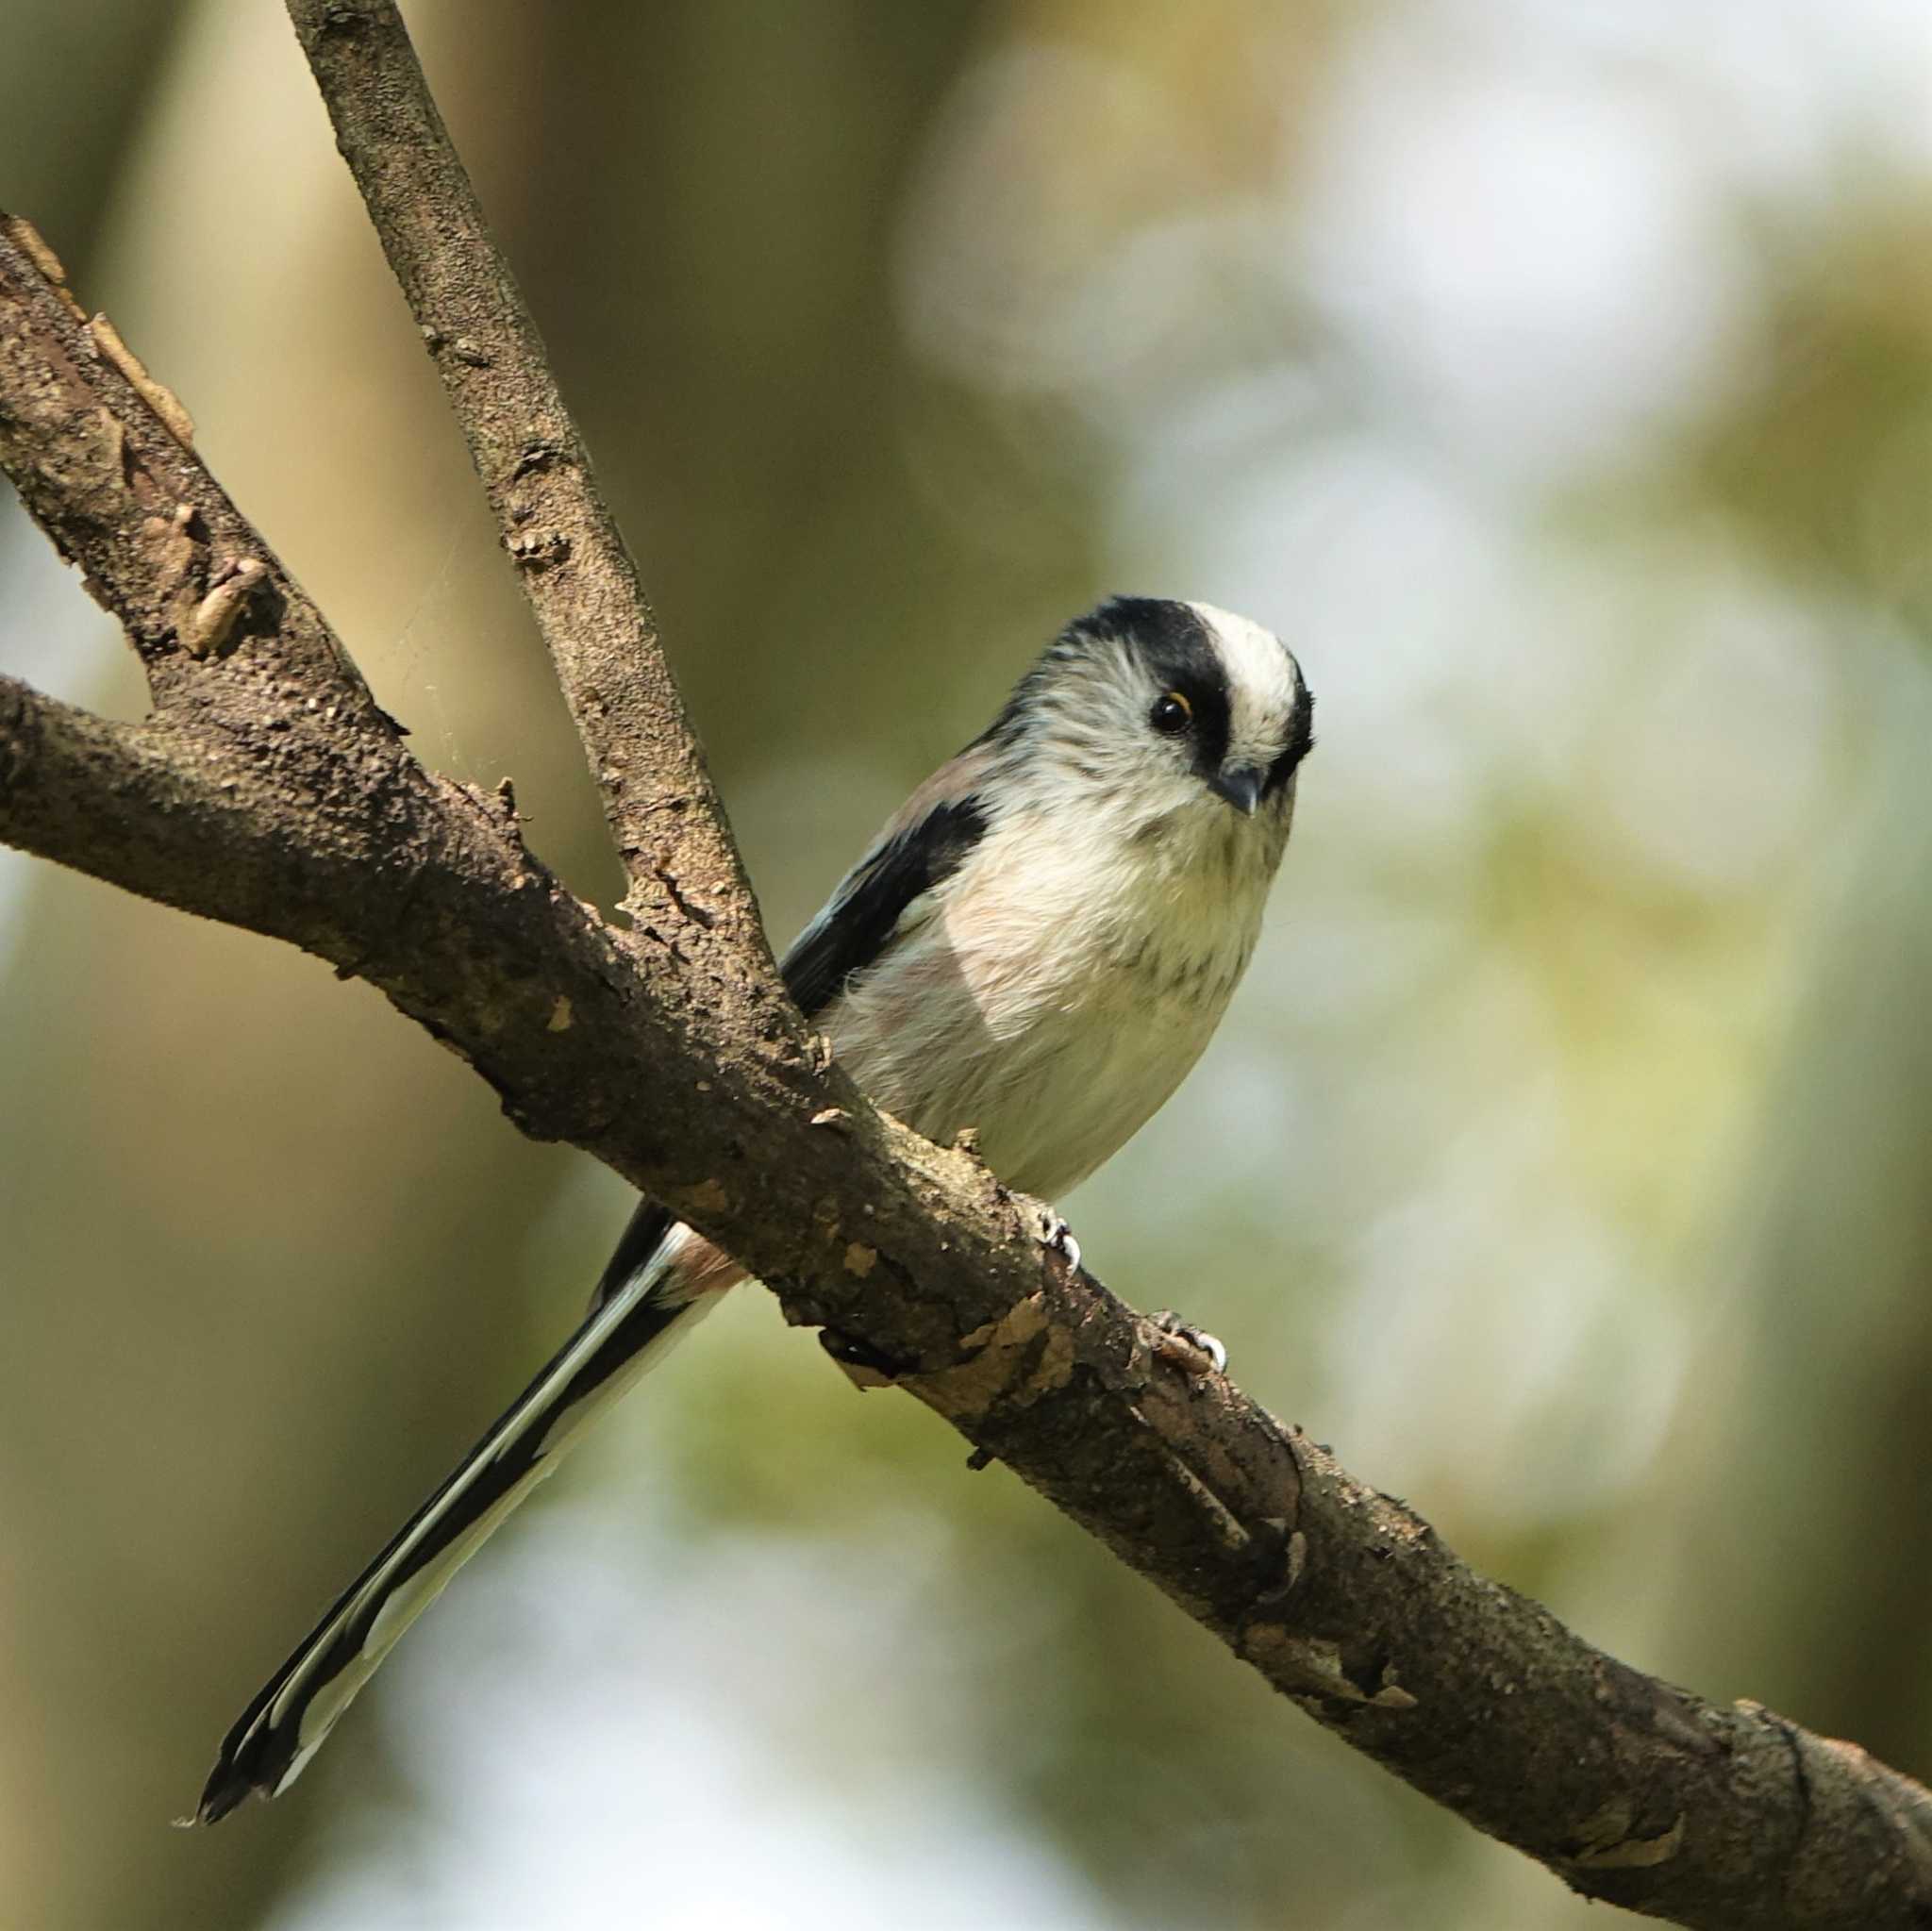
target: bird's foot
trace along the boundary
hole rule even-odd
[[[1212,1372],[1222,1374],[1226,1369],[1227,1350],[1218,1338],[1184,1321],[1173,1310],[1164,1310],[1152,1317],[1152,1324],[1163,1336],[1184,1346],[1161,1349],[1163,1356],[1187,1371],[1198,1373],[1200,1370],[1190,1357],[1205,1358]]]
[[[1071,1272],[1077,1273],[1082,1271],[1081,1247],[1068,1224],[1052,1207],[1041,1207],[1037,1224],[1038,1236],[1042,1245],[1063,1257]]]

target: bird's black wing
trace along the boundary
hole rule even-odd
[[[925,796],[939,781],[934,779],[919,792],[841,884],[830,902],[788,951],[781,969],[789,992],[808,1020],[816,1019],[855,977],[875,963],[899,927],[908,908],[956,872],[985,834],[989,819],[976,793],[953,791],[937,799]],[[939,775],[952,774],[959,759]]]

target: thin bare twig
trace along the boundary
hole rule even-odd
[[[607,818],[631,880],[632,904],[644,915],[663,898],[667,877],[738,940],[738,951],[762,944],[755,904],[628,550],[598,490],[583,440],[562,399],[535,325],[430,95],[397,8],[382,0],[288,0],[289,12],[375,227],[434,362],[545,641],[604,798]]]

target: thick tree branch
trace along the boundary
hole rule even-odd
[[[80,566],[90,592],[125,624],[158,708],[171,715],[192,714],[239,674],[254,679],[286,676],[303,697],[325,698],[346,728],[396,739],[331,630],[194,455],[189,420],[170,392],[148,376],[104,315],[89,320],[67,289],[60,265],[29,223],[0,217],[0,281],[14,310],[0,336],[1,433],[19,455],[8,468],[24,503],[65,558]]]
[[[608,928],[530,857],[503,804],[425,773],[373,707],[316,612],[28,252],[0,235],[0,458],[38,519],[127,625],[158,691],[155,720],[121,727],[0,681],[0,838],[174,905],[292,941],[369,980],[477,1067],[528,1132],[578,1144],[687,1216],[771,1282],[791,1318],[855,1336],[908,1389],[1101,1539],[1304,1709],[1415,1786],[1547,1864],[1580,1891],[1688,1925],[1878,1931],[1932,1925],[1932,1798],[1907,1778],[1753,1706],[1713,1706],[1602,1656],[1536,1606],[1473,1574],[1407,1507],[1365,1488],[1093,1283],[1041,1257],[1024,1210],[965,1153],[934,1148],[877,1115],[817,1050],[774,986],[761,949],[665,902],[631,934]],[[235,614],[200,618],[233,558],[261,563]]]
[[[641,916],[664,901],[669,880],[743,944],[762,945],[755,904],[626,545],[598,491],[583,440],[561,397],[535,325],[430,96],[397,8],[381,1],[289,0],[288,8],[371,219],[433,359],[550,653],[599,787]]]

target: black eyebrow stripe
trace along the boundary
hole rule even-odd
[[[1095,632],[1114,635],[1140,658],[1158,690],[1179,692],[1192,708],[1196,771],[1206,777],[1219,773],[1231,732],[1231,701],[1225,666],[1207,623],[1191,605],[1174,600],[1118,596],[1102,605],[1085,624]]]
[[[1295,671],[1297,697],[1288,742],[1271,766],[1263,794],[1272,794],[1285,784],[1314,746],[1313,723],[1314,697],[1296,660]]]

